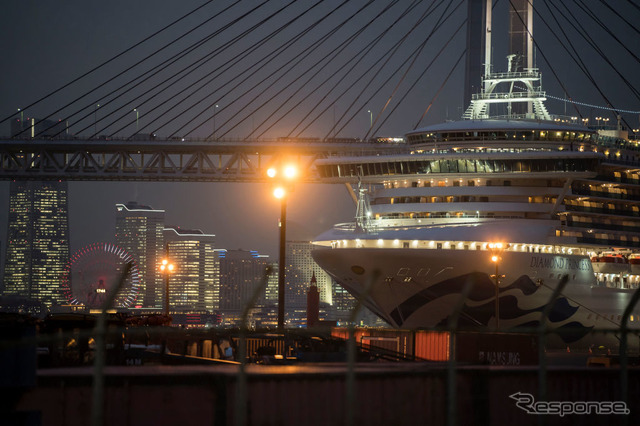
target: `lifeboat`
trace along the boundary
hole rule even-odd
[[[592,257],[591,260],[592,266],[595,273],[610,274],[627,274],[631,272],[630,263],[628,259],[621,254],[613,252],[605,252],[597,256]],[[640,255],[637,260],[638,271],[640,271]]]

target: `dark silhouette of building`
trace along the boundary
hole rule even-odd
[[[317,283],[315,275],[315,271],[313,273],[307,295],[307,327],[312,327],[318,324],[319,320],[319,312],[320,294],[317,287]]]

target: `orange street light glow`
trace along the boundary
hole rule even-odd
[[[276,198],[281,199],[286,195],[285,189],[281,187],[277,187],[276,189],[275,187],[273,194]]]
[[[277,170],[274,168],[269,168],[267,171],[267,173],[268,177],[273,178],[277,175]]]
[[[491,260],[494,262],[498,262],[499,259],[497,255],[496,257],[495,255],[491,257]]]
[[[160,270],[164,272],[166,269],[168,272],[172,272],[174,269],[174,265],[167,260],[168,259],[164,259],[161,261]]]
[[[293,166],[286,166],[284,170],[284,176],[288,179],[292,179],[297,175],[297,171],[295,167]]]

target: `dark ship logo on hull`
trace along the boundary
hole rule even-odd
[[[486,327],[491,319],[495,314],[495,284],[486,273],[474,272],[449,279],[435,284],[415,294],[397,306],[389,315],[399,327],[412,315],[418,310],[429,303],[445,296],[461,294],[466,283],[471,282],[471,289],[458,320],[459,327]],[[533,295],[539,288],[528,276],[523,275],[506,287],[500,287],[499,305],[500,319],[509,320],[515,320],[531,313],[541,313],[544,309],[544,303],[532,309],[523,309],[518,306],[518,298],[511,294],[506,294],[509,290],[518,289],[525,297]],[[556,300],[548,318],[550,323],[559,323],[570,319],[577,311],[578,307],[571,306],[565,296]],[[555,328],[566,343],[578,340],[586,335],[592,327],[587,327],[576,321]],[[539,324],[537,320],[519,324],[519,327],[535,327]],[[438,325],[443,326],[447,325],[448,318],[444,318]],[[563,330],[571,330],[570,334]]]

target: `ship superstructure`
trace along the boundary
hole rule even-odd
[[[464,285],[473,284],[460,321],[469,326],[510,328],[535,325],[554,288],[565,274],[570,282],[552,310],[551,326],[565,331],[553,342],[557,345],[590,345],[590,328],[617,328],[627,303],[640,282],[640,268],[632,268],[640,254],[640,153],[636,141],[627,139],[622,131],[601,132],[587,127],[576,117],[551,116],[545,107],[538,69],[515,66],[522,59],[510,54],[506,73],[494,73],[487,65],[481,92],[474,96],[462,120],[424,127],[406,134],[407,153],[370,157],[334,157],[315,163],[322,177],[331,182],[359,183],[357,222],[337,225],[316,239],[315,260],[349,291],[364,298],[363,303],[395,327],[415,327],[445,325]],[[639,310],[631,318],[630,326],[637,329],[640,325]]]

